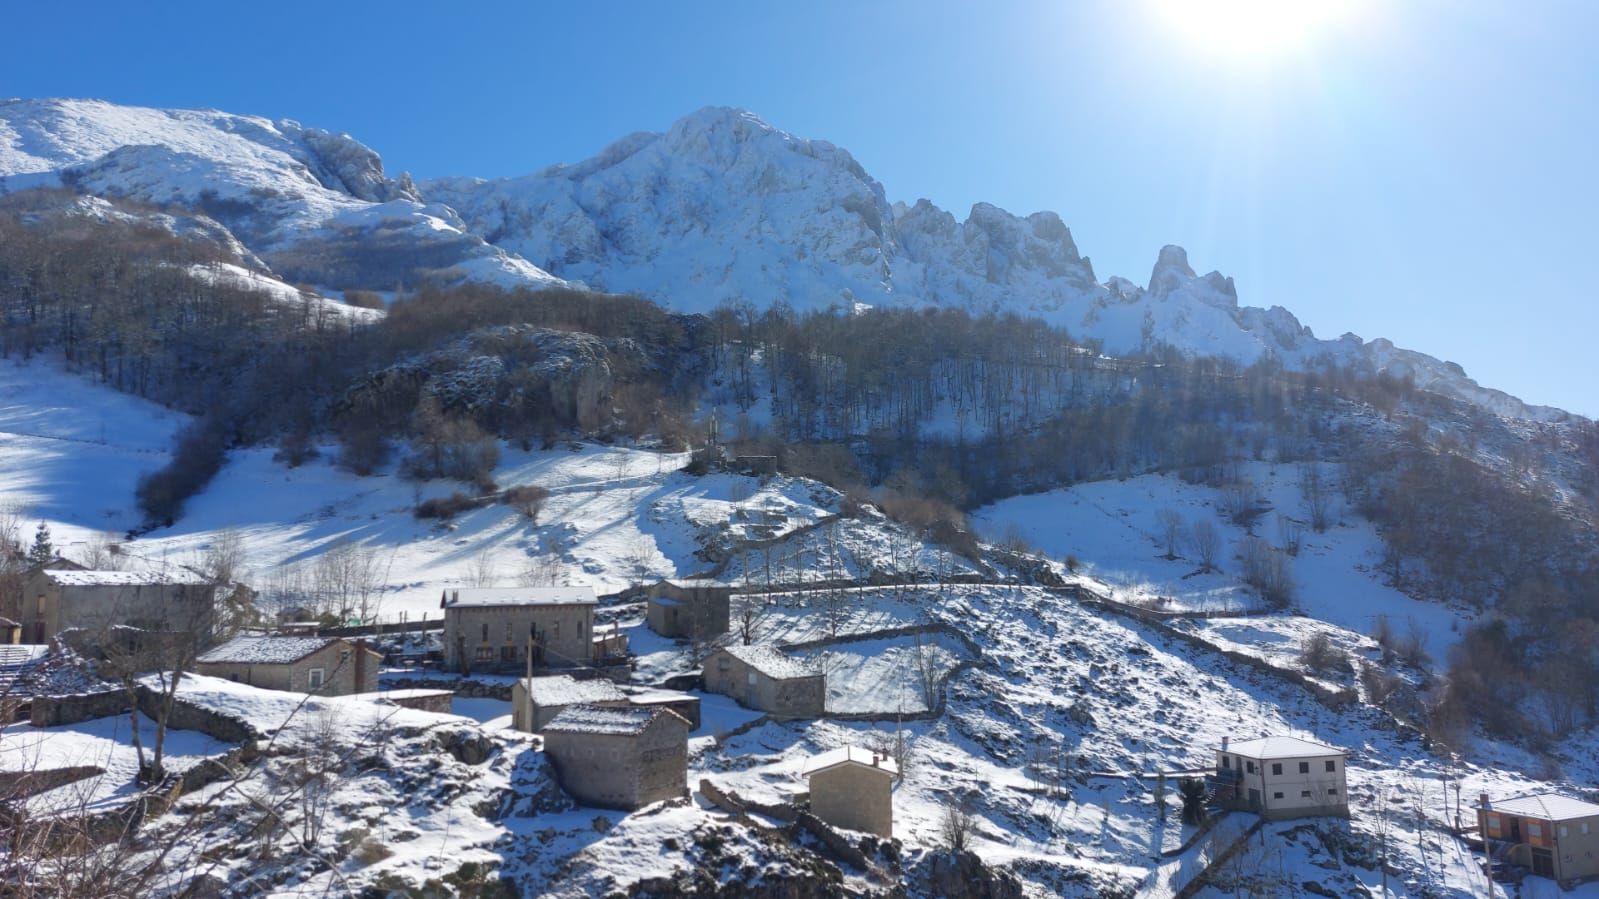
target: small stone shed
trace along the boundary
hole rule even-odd
[[[824,713],[826,696],[825,674],[811,662],[791,657],[771,646],[759,644],[735,644],[718,649],[705,660],[702,678],[708,691],[729,695],[741,704],[779,717],[796,718],[819,717]]]
[[[690,723],[672,711],[657,707],[613,708],[579,705],[568,707],[546,725],[543,732],[546,755],[554,767],[562,788],[581,804],[632,811],[655,802],[687,795],[687,742]]]
[[[732,585],[708,578],[662,579],[648,588],[647,623],[652,631],[665,637],[707,640],[729,632]]]
[[[811,810],[818,818],[836,827],[869,833],[888,838],[892,837],[892,790],[898,771],[896,763],[885,754],[850,746],[846,746],[817,755],[807,762],[803,771],[809,782]]]
[[[340,696],[376,691],[381,655],[366,646],[335,637],[292,637],[271,635],[237,637],[200,655],[196,661],[196,671],[200,674],[222,678],[266,689]]]
[[[586,705],[608,707],[624,707],[628,705],[627,697],[612,681],[602,678],[581,680],[565,674],[518,679],[512,688],[513,728],[529,732],[539,732],[564,709],[576,705]]]

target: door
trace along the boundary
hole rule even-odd
[[[1251,787],[1248,791],[1248,799],[1250,807],[1257,809],[1261,807],[1261,794],[1259,790]]]
[[[1540,848],[1533,848],[1531,852],[1533,873],[1538,876],[1554,878],[1554,868],[1552,850]]]
[[[1517,845],[1523,841],[1520,822],[1519,818],[1513,817],[1509,819],[1510,829],[1510,842]]]

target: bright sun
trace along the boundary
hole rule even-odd
[[[1252,57],[1275,55],[1301,46],[1347,13],[1355,0],[1155,0],[1169,23],[1193,42],[1205,48],[1230,55]]]

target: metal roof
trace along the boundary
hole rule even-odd
[[[1346,750],[1290,736],[1270,736],[1256,739],[1230,743],[1225,747],[1216,747],[1220,751],[1255,759],[1284,759],[1338,755],[1347,755]]]
[[[1487,810],[1503,813],[1552,821],[1560,821],[1599,816],[1599,804],[1593,803],[1556,793],[1548,792],[1489,802]]]

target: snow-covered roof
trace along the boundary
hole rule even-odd
[[[0,616],[0,628],[12,628],[21,626],[19,622]]]
[[[654,706],[609,708],[589,705],[576,705],[565,708],[545,726],[544,733],[568,733],[633,736],[641,733],[661,715],[670,715],[687,725],[687,721],[669,710]]]
[[[666,584],[676,587],[686,589],[730,588],[733,584],[710,577],[680,578],[662,578],[658,583]]]
[[[569,675],[554,675],[528,678],[524,679],[524,683],[533,702],[541,706],[564,706],[576,704],[625,700],[625,696],[613,682],[602,678],[579,680]]]
[[[597,597],[592,586],[580,586],[546,587],[478,588],[451,589],[444,592],[440,608],[541,605],[597,605]]]
[[[810,662],[788,656],[771,646],[758,644],[732,644],[722,648],[726,652],[762,674],[774,679],[786,679],[819,676],[824,674],[819,668]]]
[[[1256,759],[1282,759],[1339,755],[1346,755],[1345,750],[1290,736],[1271,736],[1256,739],[1229,743],[1224,749],[1228,753]],[[1223,747],[1216,747],[1220,752]]]
[[[198,574],[182,569],[172,569],[160,572],[146,572],[86,570],[46,569],[41,572],[49,581],[61,586],[134,586],[157,585],[204,585],[209,582]]]
[[[40,662],[47,656],[49,647],[42,644],[0,644],[0,668],[10,668],[27,666]]]
[[[897,764],[885,753],[875,753],[869,750],[853,746],[845,746],[816,755],[808,760],[804,767],[803,772],[807,777],[839,765],[851,763],[882,770],[892,775],[898,775]]]
[[[1599,805],[1560,794],[1550,792],[1536,794],[1489,802],[1488,810],[1515,815],[1553,821],[1560,821],[1599,816]]]
[[[239,636],[200,655],[196,661],[200,663],[266,664],[291,664],[335,642],[336,638],[324,637],[253,636]]]
[[[687,692],[646,686],[629,686],[623,691],[628,701],[637,704],[671,703],[689,701],[699,702],[699,697],[695,694]]]

